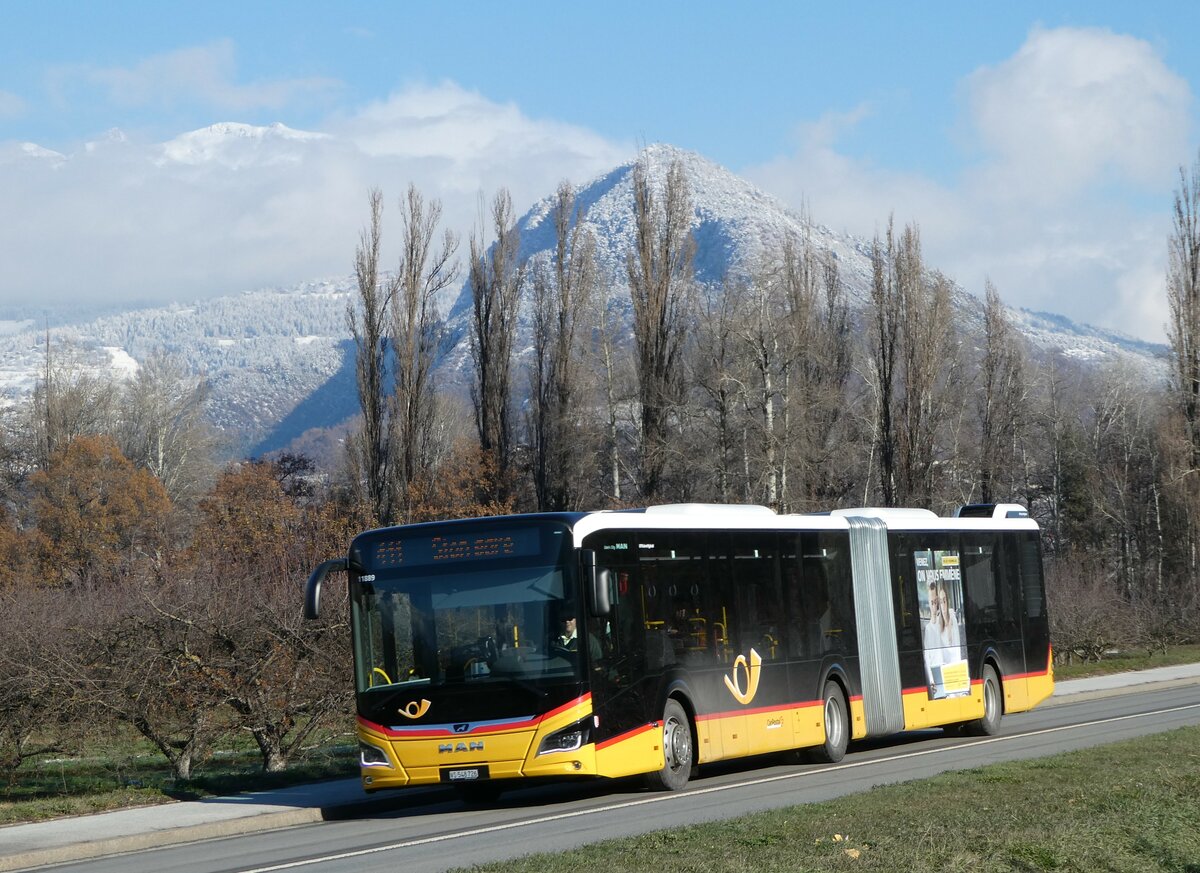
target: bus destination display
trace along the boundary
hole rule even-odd
[[[381,566],[404,567],[452,564],[479,560],[496,559],[537,555],[541,551],[539,531],[533,527],[513,530],[427,536],[380,542],[376,547],[375,562]]]

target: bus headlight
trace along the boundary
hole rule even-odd
[[[590,718],[571,725],[550,735],[543,739],[538,750],[538,756],[546,754],[576,751],[589,741],[590,733]]]
[[[361,766],[366,767],[392,766],[391,762],[386,752],[382,749],[376,746],[360,741],[359,745]]]

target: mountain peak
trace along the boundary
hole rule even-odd
[[[188,165],[211,163],[221,164],[234,169],[252,164],[294,163],[301,159],[301,149],[308,144],[330,138],[328,134],[292,129],[278,122],[263,127],[239,122],[220,122],[207,127],[185,133],[163,144],[159,165],[170,162]]]

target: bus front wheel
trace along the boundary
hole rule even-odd
[[[657,790],[679,791],[685,787],[691,776],[695,761],[695,756],[691,723],[682,706],[674,699],[668,699],[665,705],[662,723],[664,763],[660,770],[647,774],[646,779],[648,787]]]
[[[984,667],[982,684],[984,708],[984,714],[982,718],[964,724],[965,733],[972,736],[993,736],[999,731],[1003,710],[1003,705],[1000,681],[994,668],[989,664]]]
[[[847,704],[841,688],[836,682],[830,681],[825,684],[823,695],[823,707],[825,740],[823,744],[810,750],[808,758],[815,763],[832,764],[841,761],[847,749],[850,730]]]

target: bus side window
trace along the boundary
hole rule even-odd
[[[1041,617],[1043,612],[1042,592],[1043,587],[1038,535],[1034,533],[1022,534],[1019,545],[1020,557],[1021,582],[1026,616],[1032,619]]]
[[[783,602],[786,608],[786,628],[785,633],[787,652],[793,658],[810,658],[807,618],[805,606],[805,587],[802,556],[802,538],[800,534],[787,533],[780,536],[780,564]]]
[[[765,661],[783,657],[781,622],[782,614],[775,557],[776,539],[774,534],[742,532],[732,534],[734,581],[738,597],[738,632],[736,645],[739,653],[746,654],[753,648]]]
[[[978,626],[987,636],[998,637],[1000,632],[1000,606],[995,572],[996,538],[995,534],[967,533],[961,537],[962,551],[962,569],[965,593],[967,620]]]
[[[730,624],[734,616],[733,599],[735,590],[731,576],[732,568],[730,535],[724,532],[709,532],[704,535],[706,559],[711,596],[707,606],[712,650],[718,662],[727,663],[735,658],[733,629]]]
[[[678,659],[692,664],[714,660],[710,642],[712,634],[709,604],[712,598],[704,556],[705,537],[699,533],[679,532],[673,534],[668,542],[670,548],[669,557],[663,564],[667,604],[666,632]]]
[[[852,652],[857,650],[857,642],[848,534],[843,532],[828,532],[817,535],[818,548],[823,558],[822,565],[829,600],[832,623],[827,642],[829,650],[839,652]]]
[[[899,647],[901,651],[921,650],[922,646],[920,631],[920,617],[915,585],[912,535],[902,533],[889,535],[891,569],[893,578],[893,594]]]
[[[620,676],[637,674],[643,669],[644,647],[643,616],[639,601],[640,587],[636,562],[636,542],[632,542],[627,532],[601,531],[587,538],[585,548],[593,549],[596,553],[598,566],[609,570],[610,580],[611,611],[608,615],[590,619],[589,630],[598,636],[604,665],[603,674],[615,682]]]

